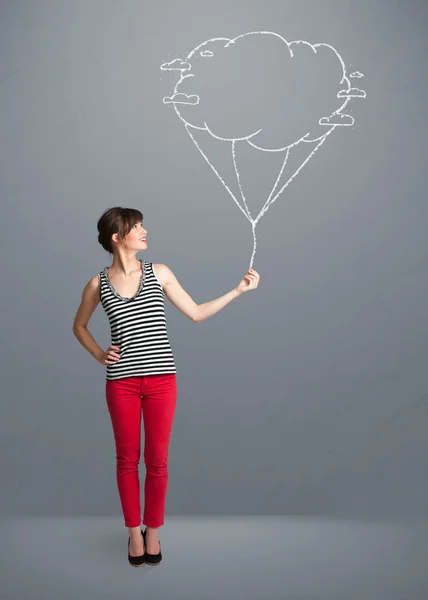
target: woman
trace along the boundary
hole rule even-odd
[[[168,478],[168,450],[177,396],[176,367],[167,332],[164,305],[164,293],[174,306],[196,323],[211,317],[244,292],[257,288],[260,276],[251,268],[235,289],[214,300],[198,305],[181,286],[170,269],[165,264],[156,264],[135,258],[138,252],[147,248],[147,232],[143,226],[143,214],[137,209],[114,207],[105,211],[98,221],[98,241],[113,257],[112,265],[104,269],[88,281],[82,293],[82,299],[74,320],[73,331],[79,341],[102,365],[106,365],[106,400],[112,424],[116,449],[116,478],[125,524],[128,529],[128,560],[131,565],[158,564],[162,558],[158,533],[158,528],[163,525]],[[111,331],[111,345],[105,350],[98,346],[86,326],[100,301],[108,317]],[[145,436],[144,453],[146,472],[144,489],[145,501],[143,521],[140,510],[140,491],[138,471],[140,456],[141,411],[143,415]],[[141,523],[146,525],[145,532],[141,528]]]

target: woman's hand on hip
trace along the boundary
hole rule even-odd
[[[120,346],[110,345],[108,349],[104,351],[102,355],[98,360],[102,365],[107,365],[116,363],[120,358],[120,354],[115,350],[120,350]]]

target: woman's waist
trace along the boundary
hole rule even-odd
[[[148,341],[134,341],[136,340],[128,341],[122,340],[119,338],[112,338],[111,344],[119,347],[118,354],[119,352],[120,357],[124,357],[128,355],[136,355],[134,354],[142,355],[150,353],[159,352],[171,351],[171,345],[169,339],[167,338]]]
[[[162,332],[157,332],[153,334],[148,333],[140,335],[131,334],[131,335],[125,332],[117,331],[112,331],[110,336],[111,340],[111,343],[122,343],[123,346],[149,346],[158,344],[169,343],[169,337],[166,331]]]

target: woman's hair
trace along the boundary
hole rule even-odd
[[[143,221],[143,214],[137,209],[117,207],[113,207],[106,210],[99,219],[97,224],[98,234],[98,241],[107,252],[113,254],[112,234],[117,233],[120,240],[124,239],[135,224],[139,221]]]

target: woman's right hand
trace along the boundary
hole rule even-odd
[[[120,350],[120,346],[110,345],[108,349],[103,352],[103,354],[98,360],[102,365],[106,365],[113,364],[119,360],[120,358],[120,354],[115,350]]]

